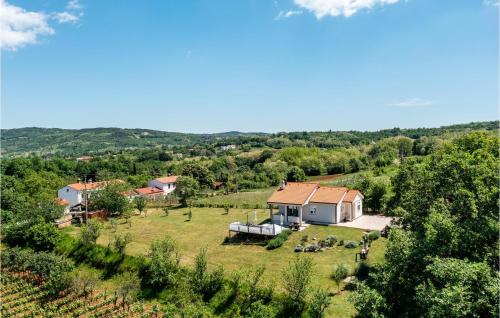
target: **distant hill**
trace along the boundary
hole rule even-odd
[[[252,141],[254,145],[257,141],[263,143],[276,137],[284,137],[294,140],[303,139],[316,145],[322,147],[322,143],[314,140],[327,140],[334,145],[345,146],[366,143],[388,137],[402,135],[414,138],[422,136],[435,136],[447,133],[463,132],[473,130],[497,130],[499,126],[499,121],[491,121],[455,125],[436,128],[427,128],[405,129],[396,128],[370,132],[349,131],[345,132],[296,132],[272,134],[260,133],[245,133],[234,131],[211,134],[193,134],[161,131],[145,129],[94,128],[74,130],[70,129],[28,127],[29,128],[1,129],[1,152],[4,157],[22,156],[30,154],[47,155],[52,155],[56,154],[74,156],[107,152],[114,152],[129,149],[142,149],[160,147],[189,147],[202,144],[208,144],[216,146],[231,143],[243,144]]]
[[[228,138],[265,135],[258,133],[251,133],[231,132],[216,134],[192,134],[160,131],[145,129],[99,128],[94,128],[74,130],[69,129],[28,127],[30,128],[1,129],[2,155],[7,157],[30,154],[46,155],[59,153],[64,154],[77,155],[127,149],[139,149],[163,146],[167,147],[180,146],[188,146],[203,143],[209,143],[222,142]]]

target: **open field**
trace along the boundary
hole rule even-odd
[[[151,209],[146,216],[135,216],[132,220],[132,226],[120,223],[117,232],[122,233],[132,233],[133,241],[127,248],[127,253],[133,255],[144,255],[147,251],[152,240],[168,235],[172,237],[177,241],[182,252],[182,264],[191,265],[200,247],[204,246],[208,247],[209,262],[211,266],[218,264],[223,265],[226,271],[245,270],[262,265],[266,266],[265,278],[276,281],[276,286],[280,286],[280,272],[295,255],[293,248],[300,240],[303,235],[308,235],[310,240],[315,237],[321,239],[329,235],[336,235],[339,239],[359,241],[362,234],[362,230],[329,226],[312,226],[300,232],[294,232],[283,246],[275,250],[269,251],[261,244],[223,244],[224,239],[228,234],[228,223],[235,221],[241,221],[246,222],[248,210],[250,222],[255,218],[252,210],[231,209],[227,216],[222,209],[208,208],[192,208],[193,217],[191,221],[187,221],[187,209],[172,209],[169,216],[165,216],[162,210]],[[329,277],[335,264],[344,263],[353,270],[355,266],[355,253],[359,252],[359,248],[350,249],[340,246],[336,246],[330,250],[317,253],[309,253],[315,263],[313,283],[336,293],[336,286]],[[329,316],[336,317],[342,317],[351,315],[354,309],[346,300],[347,291],[334,297],[333,304],[329,310]],[[386,243],[385,239],[379,239],[372,244],[369,257],[369,264],[382,261]],[[97,243],[106,245],[113,234],[110,228],[106,225]],[[256,214],[259,222],[265,220],[269,215],[268,210],[259,209]],[[72,235],[77,235],[79,227],[73,227],[67,231]]]
[[[210,205],[214,206],[231,205],[237,207],[245,207],[247,206],[251,208],[258,206],[263,209],[267,204],[267,200],[276,189],[276,187],[269,187],[271,188],[258,189],[251,191],[245,191],[223,195],[219,195],[200,199],[196,200],[197,204]]]

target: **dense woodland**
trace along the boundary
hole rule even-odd
[[[108,153],[120,153],[124,150],[149,149],[154,148],[162,149],[184,155],[201,155],[208,156],[216,154],[220,145],[235,144],[246,149],[254,147],[260,148],[269,147],[277,149],[292,146],[304,147],[337,148],[356,146],[370,143],[388,137],[404,136],[416,139],[424,136],[431,137],[479,129],[492,130],[498,129],[498,121],[491,121],[447,126],[436,128],[427,128],[405,129],[396,128],[371,132],[348,131],[308,132],[285,132],[273,134],[230,132],[215,134],[191,134],[138,129],[102,128],[83,129],[77,130],[50,128],[37,128],[1,129],[2,157],[22,156],[31,154],[44,156],[75,156]]]
[[[327,174],[351,174],[356,177],[346,186],[360,188],[364,193],[367,212],[379,212],[398,217],[399,228],[391,230],[384,263],[373,267],[363,264],[355,272],[358,278],[351,299],[361,317],[465,317],[498,317],[498,263],[499,157],[498,121],[452,126],[438,129],[388,130],[372,133],[356,132],[288,133],[269,135],[170,135],[158,136],[156,145],[115,142],[116,149],[100,153],[80,153],[80,138],[64,143],[61,138],[71,138],[67,130],[57,130],[56,136],[29,129],[24,132],[12,130],[3,132],[2,140],[7,156],[38,151],[46,155],[49,148],[54,150],[50,157],[34,155],[3,159],[1,170],[1,207],[3,244],[8,247],[2,254],[2,265],[13,273],[27,273],[46,288],[48,297],[59,296],[83,283],[74,277],[86,277],[88,285],[95,285],[100,276],[116,279],[124,307],[138,299],[160,299],[166,316],[193,317],[284,317],[295,316],[322,317],[331,300],[324,290],[310,288],[311,259],[300,256],[285,269],[288,275],[278,289],[260,280],[262,268],[254,268],[245,273],[233,274],[225,273],[223,267],[208,270],[206,250],[201,249],[192,268],[179,265],[180,250],[172,237],[152,242],[149,253],[143,257],[126,256],[123,251],[131,238],[117,236],[109,247],[96,245],[100,224],[93,221],[83,226],[80,238],[70,238],[51,224],[63,211],[53,202],[58,188],[86,177],[94,180],[123,179],[129,188],[144,187],[152,177],[174,174],[182,176],[176,194],[182,204],[191,204],[200,196],[277,186],[281,180],[302,181],[310,177]],[[126,218],[131,207],[124,201],[112,201],[123,188],[111,188],[96,197],[94,204]],[[74,155],[93,154],[91,161],[76,161]],[[163,138],[184,139],[178,144],[163,145]],[[221,151],[219,145],[237,144],[236,150]],[[94,146],[93,151],[99,149],[99,139]],[[30,139],[29,144],[21,141],[24,137]],[[128,146],[141,149],[117,149]],[[223,187],[215,191],[216,182]],[[137,135],[138,131],[125,131]],[[137,209],[141,202],[134,202]]]

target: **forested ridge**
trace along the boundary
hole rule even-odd
[[[142,129],[100,128],[78,129],[41,128],[33,127],[1,130],[2,154],[5,157],[20,156],[29,154],[48,155],[76,156],[111,152],[115,153],[127,149],[167,148],[183,150],[196,146],[211,151],[216,147],[227,144],[245,145],[251,147],[261,147],[268,146],[272,147],[303,146],[329,148],[347,147],[365,144],[385,138],[399,136],[406,136],[414,139],[424,136],[435,136],[481,129],[488,130],[497,130],[499,125],[498,121],[491,121],[445,126],[438,128],[424,128],[408,129],[392,128],[373,132],[353,131],[301,132],[283,132],[274,134],[231,132],[211,134],[191,134]]]

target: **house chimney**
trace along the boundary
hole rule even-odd
[[[286,182],[285,181],[281,181],[280,186],[279,190],[280,188],[280,190],[284,190],[286,186]]]

